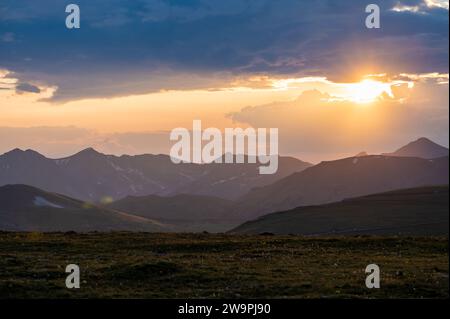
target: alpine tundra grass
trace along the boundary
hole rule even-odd
[[[326,238],[291,236],[252,235],[244,236],[217,234],[86,233],[24,233],[2,232],[0,238],[0,298],[337,298],[449,298],[448,269],[448,237],[411,238],[393,237],[348,237]],[[376,263],[381,269],[381,289],[368,289],[365,284],[365,266]],[[65,267],[69,264],[77,264],[80,269],[80,289],[67,289],[65,285]]]

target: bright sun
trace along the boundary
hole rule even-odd
[[[386,94],[393,97],[391,86],[397,83],[395,82],[384,82],[370,78],[363,78],[360,82],[346,83],[333,82],[324,77],[306,77],[304,78],[293,78],[289,79],[273,80],[272,83],[273,88],[280,90],[285,90],[298,88],[304,90],[310,90],[315,89],[330,94],[331,98],[332,99],[349,101],[360,104],[368,104],[376,101],[381,95]]]
[[[343,97],[354,102],[359,103],[370,103],[375,101],[378,97],[384,93],[391,95],[391,84],[372,80],[366,79],[360,82],[348,84],[344,84],[344,90]]]

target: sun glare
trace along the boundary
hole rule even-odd
[[[377,80],[365,78],[359,82],[351,83],[339,83],[333,82],[323,77],[307,77],[303,78],[299,78],[276,80],[272,80],[272,87],[278,90],[286,90],[298,88],[309,89],[317,89],[331,95],[331,100],[343,100],[350,101],[355,103],[364,104],[375,102],[381,95],[386,94],[392,97],[391,85],[398,83],[405,83],[401,81],[384,82]]]
[[[357,83],[343,84],[344,91],[342,97],[356,103],[370,103],[375,101],[384,93],[392,96],[391,89],[391,84],[367,79]]]

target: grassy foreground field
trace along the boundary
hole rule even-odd
[[[449,287],[448,238],[388,238],[366,237],[310,238],[296,236],[245,236],[198,234],[103,233],[78,234],[72,233],[0,233],[0,298],[221,298],[347,298],[351,297],[364,298],[449,298]],[[370,263],[377,263],[381,269],[381,289],[366,289],[364,268]],[[65,267],[69,264],[78,264],[81,271],[81,288],[69,290],[65,286]]]

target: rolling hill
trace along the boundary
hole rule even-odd
[[[15,231],[41,231],[45,232],[56,231],[77,231],[81,232],[96,231],[126,231],[139,231],[156,232],[171,231],[171,227],[146,218],[136,216],[110,209],[104,208],[90,204],[58,194],[44,191],[30,186],[22,185],[8,185],[0,187],[0,230]]]
[[[300,207],[284,212],[274,213],[263,216],[256,220],[247,222],[229,232],[236,234],[253,234],[264,233],[314,235],[353,235],[357,234],[374,235],[448,235],[449,231],[448,225],[449,221],[449,186],[434,186],[401,190],[355,198],[325,205]]]
[[[107,206],[107,207],[147,218],[163,220],[198,220],[202,219],[207,220],[220,220],[225,218],[227,213],[234,202],[216,197],[186,194],[173,195],[175,196],[166,197],[151,195],[138,197],[134,196],[130,196],[112,203]]]
[[[232,213],[244,220],[254,219],[268,213],[290,209],[301,206],[317,205],[334,202],[349,198],[400,189],[432,185],[444,185],[449,183],[449,158],[445,157],[431,160],[412,157],[398,157],[375,155],[360,157],[352,157],[333,161],[323,162],[298,173],[295,173],[268,186],[254,189],[239,199]]]
[[[107,207],[142,217],[160,221],[161,222],[173,226],[175,231],[180,232],[200,232],[204,231],[213,232],[224,232],[240,224],[240,220],[236,218],[234,220],[230,217],[229,213],[234,205],[233,201],[211,196],[184,194],[165,197],[156,195],[140,196],[127,196],[127,197],[107,205]]]

